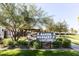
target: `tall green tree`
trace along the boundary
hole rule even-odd
[[[55,26],[56,26],[55,29],[56,32],[60,32],[59,33],[61,37],[61,32],[65,33],[69,31],[68,30],[67,24],[64,20],[63,22],[57,22]]]
[[[25,22],[28,25],[27,28],[31,29],[32,28],[36,26],[39,27],[41,29],[41,25],[43,25],[45,23],[43,21],[45,18],[49,17],[50,18],[44,10],[42,10],[42,8],[37,8],[37,6],[33,4],[30,4],[26,7],[26,4],[21,5],[22,7],[21,8],[22,10],[21,10],[21,14],[25,21]],[[26,9],[27,8],[27,9]],[[28,27],[29,26],[29,27]]]
[[[0,24],[13,31],[13,40],[17,41],[16,40],[18,39],[16,35],[17,35],[17,31],[19,31],[19,26],[23,23],[23,19],[22,21],[21,17],[18,12],[20,11],[17,9],[17,5],[16,4],[12,4],[4,3],[6,4],[1,3],[0,5],[1,11],[1,15],[6,19],[0,20]]]
[[[39,26],[40,23],[40,25],[44,24],[43,20],[47,17],[45,12],[40,8],[38,8],[34,5],[28,4],[30,5],[26,4],[21,4],[7,3],[1,3],[0,6],[0,13],[1,19],[0,20],[0,24],[8,29],[12,30],[14,37],[13,35],[13,40],[17,41],[18,40],[17,33],[19,31],[21,30],[19,29],[28,29],[29,28],[30,29],[34,27],[35,26]]]
[[[50,17],[46,17],[45,19],[44,17],[43,23],[44,21],[44,26],[45,26],[47,31],[51,32],[55,32],[55,24],[54,20]]]

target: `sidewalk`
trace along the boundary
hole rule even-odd
[[[8,50],[8,47],[4,48],[0,48],[0,50]]]

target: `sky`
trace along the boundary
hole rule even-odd
[[[79,4],[75,3],[40,3],[42,4],[36,3],[38,4],[34,4],[38,7],[41,7],[44,11],[48,13],[48,15],[52,16],[53,17],[55,22],[59,21],[63,21],[64,19],[67,23],[69,28],[73,28],[72,27],[78,30],[79,33],[79,24],[78,20],[79,12]]]

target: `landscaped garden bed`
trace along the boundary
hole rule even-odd
[[[53,48],[71,48],[71,41],[69,39],[60,37],[61,38],[57,38],[53,43]]]
[[[71,41],[65,38],[56,38],[58,39],[54,39],[56,40],[52,42],[44,42],[44,46],[42,41],[41,43],[39,40],[33,40],[29,42],[28,40],[24,39],[19,39],[18,41],[14,41],[11,39],[3,39],[2,43],[0,45],[2,45],[2,48],[8,47],[8,49],[15,49],[15,48],[28,49],[32,48],[35,49],[45,49],[44,47],[45,45],[46,49],[59,49],[65,48],[70,49],[71,47]]]

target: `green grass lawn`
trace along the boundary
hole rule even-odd
[[[65,35],[66,38],[70,39],[73,43],[78,44],[79,44],[79,35]],[[63,34],[63,36],[64,36],[64,35]]]
[[[79,35],[67,35],[71,38],[77,40],[79,40]]]
[[[79,56],[79,51],[69,50],[48,50],[50,51],[46,50],[48,51],[42,50],[19,50],[13,49],[15,50],[0,50],[0,56]]]

